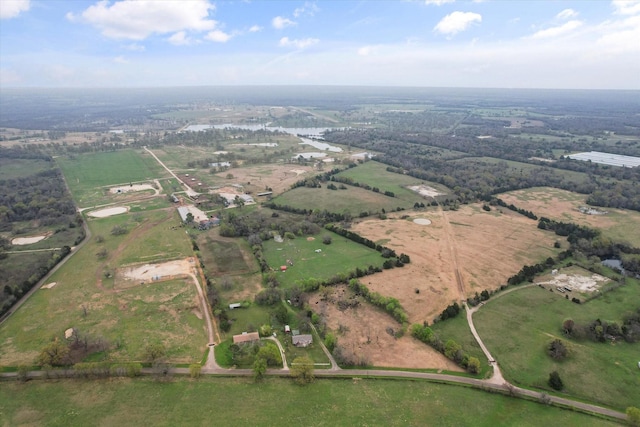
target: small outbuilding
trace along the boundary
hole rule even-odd
[[[233,338],[233,343],[236,344],[241,344],[250,342],[257,341],[260,339],[259,334],[258,332],[243,332],[242,334],[234,335]]]
[[[233,310],[234,309],[239,308],[241,307],[241,303],[231,303],[233,304],[229,304],[229,309]]]
[[[280,269],[283,273],[284,272],[287,270],[287,266],[284,265],[280,267]]]

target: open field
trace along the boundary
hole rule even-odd
[[[39,159],[15,159],[1,158],[0,156],[0,180],[21,178],[33,175],[42,171],[48,170],[55,166],[54,163]]]
[[[252,253],[246,240],[227,238],[219,236],[217,229],[212,229],[205,233],[197,234],[196,239],[205,268],[216,276],[223,275],[231,275],[235,276],[240,274],[255,273],[259,271],[255,258]]]
[[[384,209],[388,212],[398,207],[407,208],[412,207],[414,202],[408,202],[398,198],[390,197],[361,188],[349,186],[344,190],[329,190],[325,185],[321,188],[317,188],[299,187],[285,193],[273,199],[276,204],[282,205],[286,205],[297,208],[327,210],[340,213],[349,212],[353,217],[357,216],[362,212],[378,212]],[[420,196],[415,195],[415,200],[421,200]],[[340,186],[337,182],[335,186]]]
[[[513,204],[519,208],[525,209],[533,212],[537,215],[560,221],[569,222],[585,225],[602,230],[603,234],[618,241],[625,241],[636,247],[640,246],[640,213],[633,211],[611,208],[597,208],[602,211],[606,211],[607,215],[590,215],[580,212],[579,207],[586,206],[585,195],[554,188],[544,187],[533,188],[500,194],[499,197],[508,204]]]
[[[550,391],[547,380],[551,371],[558,370],[565,385],[564,392],[569,395],[624,410],[627,406],[637,405],[640,400],[640,371],[637,365],[640,352],[640,343],[630,344],[623,342],[609,343],[597,343],[586,340],[565,339],[562,332],[562,322],[570,317],[577,323],[583,324],[599,319],[621,322],[623,313],[640,308],[640,282],[627,278],[627,284],[585,304],[576,304],[537,286],[517,290],[499,297],[490,299],[474,316],[475,325],[484,342],[498,362],[506,379],[516,384]],[[557,362],[547,355],[546,349],[550,342],[555,338],[563,339],[571,353],[563,362]]]
[[[458,425],[490,426],[503,425],[531,426],[550,425],[604,427],[618,425],[591,416],[468,388],[415,381],[373,380],[319,380],[303,389],[287,379],[268,378],[258,384],[247,378],[202,378],[196,381],[179,379],[166,383],[145,379],[118,379],[103,381],[32,381],[25,384],[7,383],[0,387],[0,422],[7,425],[99,425],[103,426],[142,425],[166,426],[210,424],[213,419],[223,420],[227,423],[261,426],[288,425],[324,426],[329,425],[443,426]],[[150,396],[141,404],[140,396]]]
[[[434,183],[427,183],[411,176],[388,172],[386,171],[387,165],[382,164],[374,161],[369,161],[354,168],[348,169],[338,174],[338,176],[351,178],[357,182],[379,188],[381,193],[388,191],[393,192],[397,198],[412,205],[416,202],[424,202],[424,198],[416,192],[406,188],[412,186],[427,185],[433,188],[438,192],[443,194],[448,194],[449,190],[444,186]]]
[[[277,272],[277,278],[283,288],[292,287],[297,281],[310,278],[321,279],[327,279],[340,273],[348,273],[358,268],[366,268],[370,265],[381,267],[384,260],[379,252],[351,241],[327,230],[323,230],[314,237],[298,237],[293,240],[286,238],[281,244],[272,239],[262,243],[265,257],[270,267]],[[325,235],[331,236],[333,242],[328,245],[323,244],[322,240]],[[280,272],[280,266],[287,266],[286,272]],[[286,261],[291,260],[292,265]]]
[[[353,230],[361,235],[393,249],[398,253],[404,252],[410,256],[411,264],[363,278],[363,282],[372,290],[398,299],[407,312],[411,323],[429,322],[454,300],[460,300],[461,296],[456,283],[454,258],[458,260],[460,272],[465,286],[464,292],[465,298],[485,289],[491,290],[498,288],[525,264],[534,264],[554,255],[553,244],[557,236],[537,229],[536,222],[508,210],[485,212],[476,204],[462,206],[458,211],[443,212],[432,210],[412,214],[406,221],[396,217],[385,220],[366,220],[353,225]],[[413,218],[425,218],[431,221],[430,226],[413,223]],[[448,220],[450,227],[445,226],[443,214]]]
[[[164,343],[172,360],[188,362],[200,360],[207,340],[202,321],[192,311],[198,309],[195,285],[190,281],[181,280],[148,284],[117,290],[114,281],[118,267],[135,263],[149,263],[186,257],[192,254],[189,240],[181,227],[170,227],[177,225],[176,213],[172,210],[151,212],[146,214],[126,214],[100,219],[89,219],[88,223],[94,236],[89,242],[51,277],[50,282],[58,282],[54,288],[38,290],[11,318],[0,326],[0,364],[17,364],[33,360],[41,348],[54,337],[60,337],[67,328],[74,327],[82,334],[94,338],[103,338],[112,345],[111,358],[137,360],[147,340],[156,340]],[[130,230],[126,234],[115,236],[110,231],[117,226]],[[106,253],[104,257],[96,257],[102,250]],[[100,244],[97,237],[105,240]]]
[[[313,310],[321,316],[337,338],[337,346],[342,348],[343,354],[357,364],[362,364],[379,367],[391,367],[425,369],[435,369],[451,371],[462,371],[457,365],[430,347],[407,334],[400,338],[393,337],[392,333],[400,330],[402,326],[390,316],[381,310],[358,298],[359,305],[342,310],[338,305],[339,300],[353,301],[353,294],[345,285],[329,288],[326,297],[317,292],[310,297],[309,304]]]
[[[58,157],[56,160],[62,169],[69,187],[76,203],[82,207],[100,202],[104,203],[104,197],[107,191],[107,186],[115,186],[166,177],[167,173],[150,155],[133,150],[119,150],[121,151],[86,154],[82,154],[72,158],[64,157]]]

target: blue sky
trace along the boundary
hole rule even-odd
[[[640,0],[628,1],[506,1],[453,1],[449,0],[381,1],[222,1],[200,0],[108,1],[0,0],[0,87],[116,87],[212,85],[282,85],[287,84],[537,88],[640,89]]]

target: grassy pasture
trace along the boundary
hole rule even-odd
[[[177,221],[173,212],[155,211],[147,214],[139,214],[139,222],[133,220],[134,215],[127,214],[100,219],[87,220],[94,237],[52,276],[48,282],[58,282],[54,288],[38,290],[13,316],[0,326],[0,363],[16,365],[23,362],[31,362],[42,347],[54,337],[62,335],[65,329],[75,326],[82,333],[94,338],[103,337],[112,344],[120,343],[120,348],[113,351],[113,356],[122,359],[137,359],[146,339],[164,341],[172,360],[193,361],[201,358],[202,344],[207,342],[202,323],[190,310],[197,305],[195,286],[191,283],[175,282],[162,282],[156,287],[137,286],[126,291],[118,292],[114,290],[113,280],[104,275],[125,264],[180,258],[192,255],[190,241],[181,228],[170,229]],[[120,236],[110,235],[115,225],[125,226],[130,232]],[[95,254],[104,249],[107,253],[106,259],[98,259]],[[103,236],[104,242],[98,244],[96,236]],[[87,317],[83,316],[83,304],[87,309]],[[145,298],[158,300],[141,303]]]
[[[309,278],[326,279],[340,273],[347,273],[359,267],[364,269],[370,265],[381,267],[384,260],[377,251],[358,244],[325,230],[315,236],[315,241],[300,237],[292,240],[286,239],[282,244],[271,240],[263,242],[264,254],[269,266],[278,272],[277,276],[282,288],[292,287],[296,281]],[[332,237],[332,242],[329,246],[322,243],[322,238],[325,234]],[[289,266],[285,273],[280,272],[280,266]],[[286,260],[291,260],[294,266],[287,264]],[[315,253],[316,249],[321,249],[321,253]]]
[[[462,346],[465,352],[474,357],[478,358],[481,364],[481,370],[479,376],[482,377],[491,376],[492,370],[487,359],[482,350],[473,336],[469,328],[466,317],[466,312],[463,310],[454,318],[435,323],[429,327],[440,337],[442,341],[446,343],[448,339],[452,339]]]
[[[518,385],[551,391],[547,383],[549,373],[555,370],[559,372],[565,386],[564,393],[572,396],[623,410],[629,405],[637,405],[640,400],[640,372],[637,367],[640,344],[616,343],[596,343],[586,340],[577,341],[564,338],[561,328],[563,320],[570,318],[580,325],[598,319],[621,322],[623,313],[640,308],[640,281],[627,279],[627,285],[611,291],[585,304],[578,305],[536,286],[518,290],[490,300],[474,315],[475,325],[484,342],[498,362],[505,377]],[[556,362],[547,355],[546,348],[554,338],[561,338],[571,351],[569,357],[561,362]]]
[[[4,425],[101,425],[106,426],[129,425],[145,425],[164,426],[209,424],[214,420],[223,420],[224,424],[242,424],[260,426],[287,425],[321,426],[328,425],[442,426],[459,425],[489,426],[504,425],[530,426],[551,425],[576,426],[613,426],[617,424],[583,414],[468,388],[433,383],[374,379],[350,380],[334,380],[320,379],[302,389],[289,379],[267,378],[258,384],[249,378],[201,378],[196,381],[185,379],[176,379],[170,382],[158,382],[151,379],[119,379],[104,381],[33,381],[26,383],[4,383],[0,389],[0,422]],[[142,404],[139,396],[148,396]]]
[[[564,190],[546,187],[536,187],[502,194],[499,197],[508,203],[512,203],[518,207],[534,212],[536,215],[566,222],[572,222],[600,229],[604,235],[618,241],[625,241],[635,246],[640,246],[640,213],[626,210],[611,208],[597,208],[608,212],[608,215],[587,215],[579,212],[578,207],[586,205],[584,195]]]
[[[166,177],[168,174],[151,155],[135,150],[120,150],[120,151],[84,154],[73,158],[65,157],[60,157],[56,159],[64,174],[72,194],[77,203],[82,206],[100,201],[104,195],[104,187],[132,182],[145,181],[152,179]]]
[[[382,194],[386,191],[390,191],[394,193],[397,199],[410,204],[417,202],[424,202],[424,198],[417,193],[406,188],[409,186],[424,184],[429,186],[444,194],[448,194],[449,190],[441,185],[435,183],[425,182],[407,175],[403,175],[386,171],[386,165],[373,161],[369,161],[354,168],[351,168],[339,173],[338,176],[350,177],[357,182],[379,188]]]
[[[46,170],[52,169],[55,165],[53,162],[49,162],[41,159],[18,159],[0,158],[0,180],[22,178],[27,177]]]
[[[243,274],[249,272],[257,272],[258,268],[255,262],[255,258],[251,252],[246,239],[229,239],[217,236],[217,230],[212,230],[207,233],[199,234],[196,241],[200,250],[200,253],[207,270],[218,275],[232,275]]]
[[[357,216],[362,212],[366,211],[371,213],[380,211],[384,208],[387,212],[398,207],[408,208],[413,206],[413,202],[409,203],[403,200],[386,196],[380,193],[375,193],[371,191],[356,187],[348,186],[346,190],[327,190],[326,185],[321,188],[317,188],[299,187],[277,196],[273,200],[276,204],[293,206],[297,208],[327,210],[340,213],[349,212],[353,216]],[[337,182],[335,186],[340,186]],[[415,200],[420,200],[417,196]]]

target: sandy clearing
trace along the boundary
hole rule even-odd
[[[50,289],[57,285],[57,282],[53,282],[46,284],[42,286],[41,285],[41,289]]]
[[[589,276],[585,276],[574,274],[571,275],[560,273],[550,280],[541,282],[536,282],[536,284],[547,285],[554,287],[565,287],[569,289],[584,292],[593,292],[597,290],[605,283],[609,282],[611,280],[598,274],[593,274]]]
[[[376,242],[381,241],[385,246],[410,256],[412,262],[402,268],[395,268],[361,279],[370,289],[383,295],[397,298],[408,314],[411,323],[431,322],[450,302],[459,300],[459,293],[456,280],[454,263],[447,245],[446,233],[441,214],[436,211],[419,212],[405,221],[396,217],[387,220],[369,219],[353,225],[353,231]],[[460,210],[447,212],[457,250],[458,263],[468,297],[485,289],[496,289],[526,264],[531,265],[553,255],[553,246],[556,236],[538,229],[535,221],[509,211],[502,213],[496,211],[484,212],[479,205],[464,205]],[[413,223],[413,218],[430,219],[431,225],[427,227]]]
[[[51,233],[45,233],[45,234],[26,237],[20,237],[12,239],[11,242],[12,245],[26,245],[35,243],[43,240],[49,237]]]
[[[127,212],[128,212],[129,208],[130,207],[113,207],[111,208],[107,208],[95,211],[89,212],[88,215],[89,216],[97,218],[102,218],[120,214]]]
[[[152,264],[145,264],[120,268],[116,271],[115,287],[128,287],[133,283],[153,281],[162,280],[175,276],[179,276],[191,274],[195,266],[193,258],[170,261],[164,263]]]
[[[424,218],[416,218],[412,221],[415,223],[419,225],[429,225],[431,224],[431,220]]]
[[[112,194],[132,192],[142,191],[147,190],[151,190],[155,191],[156,190],[152,185],[148,184],[134,184],[128,185],[123,186],[113,187],[109,190]]]
[[[387,332],[387,327],[397,330],[402,327],[388,315],[365,302],[356,307],[342,311],[337,308],[337,299],[351,294],[345,285],[331,288],[328,300],[322,300],[319,292],[311,296],[309,303],[313,310],[325,318],[328,327],[337,332],[341,325],[347,329],[343,334],[337,333],[338,345],[371,365],[380,367],[423,368],[445,369],[452,371],[462,371],[459,367],[435,350],[407,335],[397,339]]]
[[[229,169],[229,170],[215,174],[217,177],[225,179],[228,173],[233,175],[233,182],[242,183],[244,190],[252,192],[253,194],[264,191],[267,187],[276,195],[291,188],[291,185],[299,180],[301,174],[313,172],[314,168],[310,166],[295,165],[293,170],[294,165],[283,165],[271,164]]]
[[[429,186],[423,185],[420,185],[416,186],[412,186],[406,187],[409,189],[423,196],[430,197],[435,197],[440,195],[444,195],[444,193],[439,192],[435,189]]]

